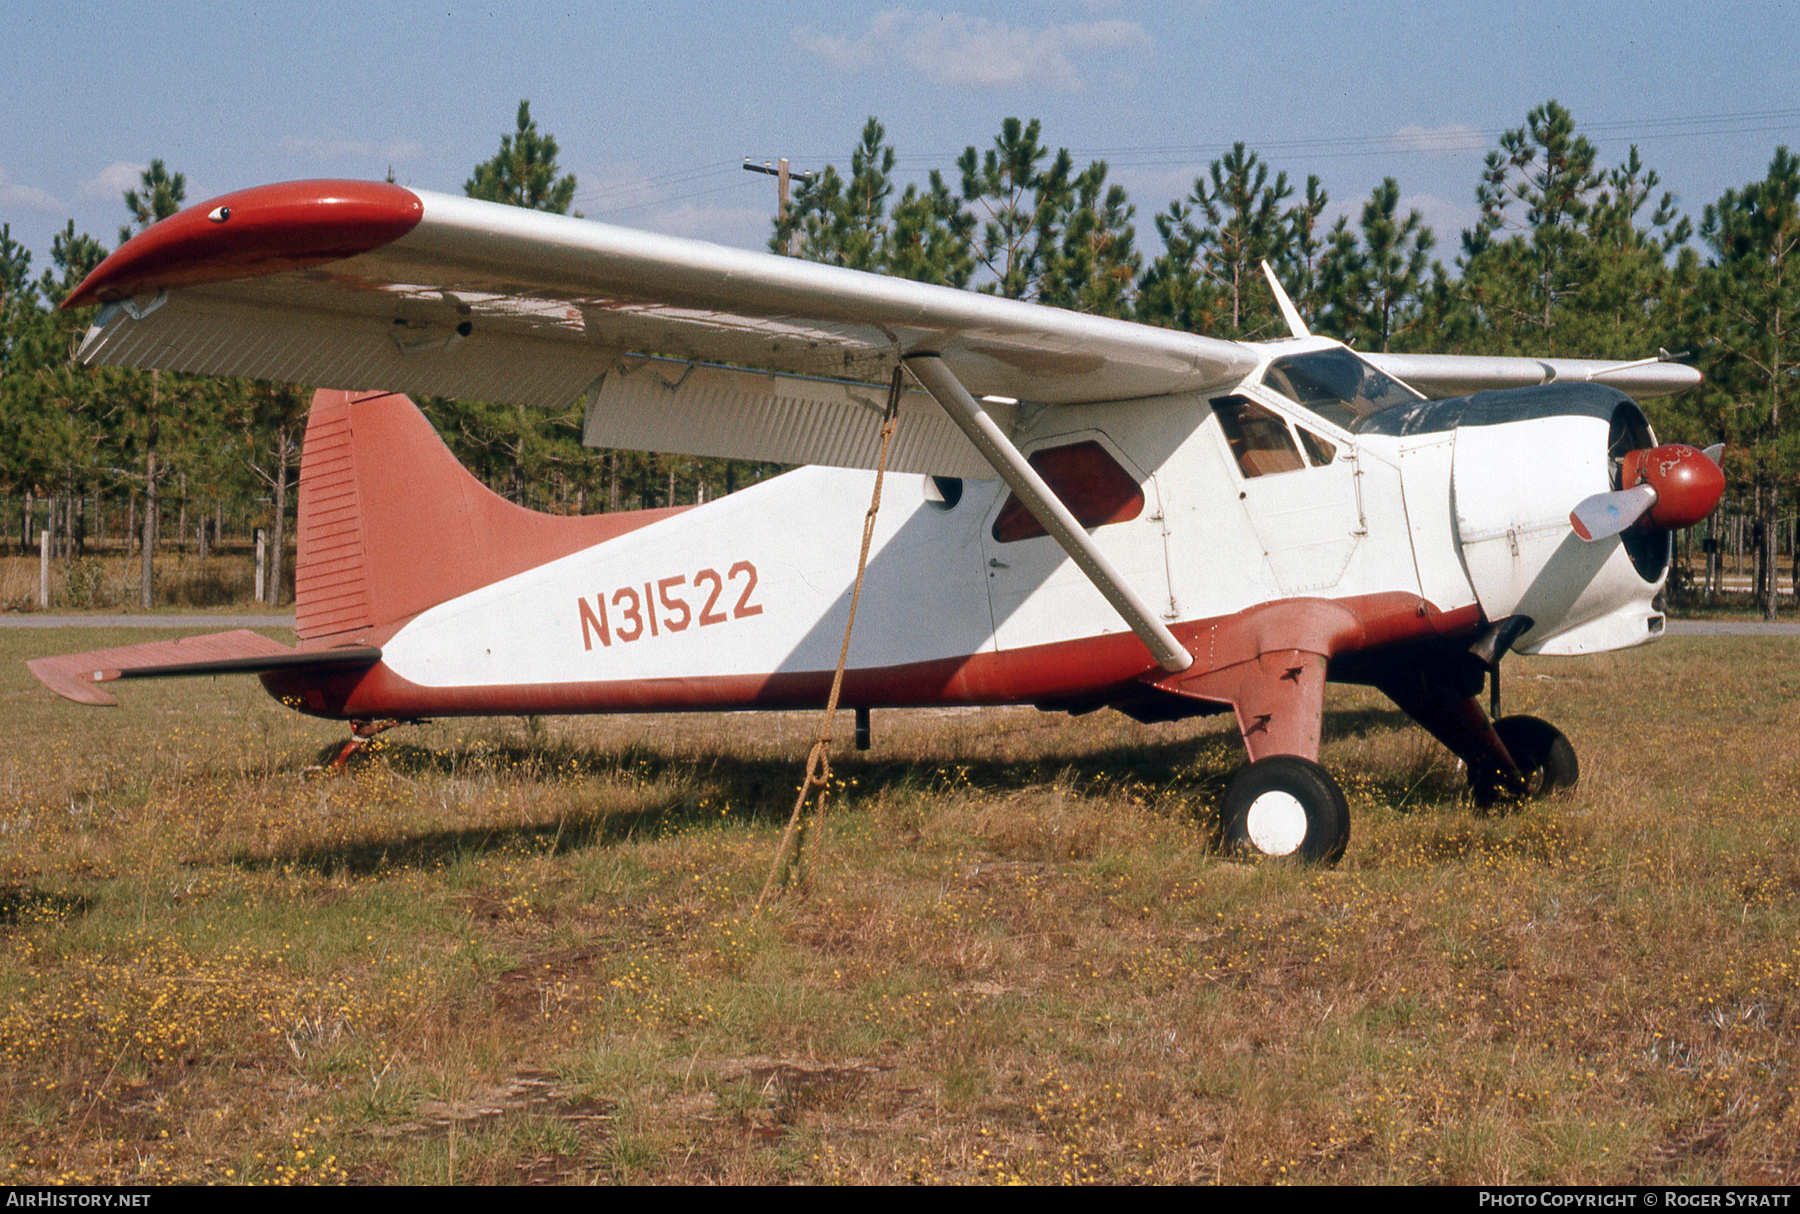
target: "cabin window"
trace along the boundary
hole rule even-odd
[[[1266,371],[1262,382],[1285,397],[1348,430],[1356,421],[1390,407],[1423,399],[1409,389],[1364,362],[1346,348],[1335,348],[1276,359]]]
[[[1244,476],[1248,478],[1302,470],[1305,464],[1286,422],[1281,416],[1240,396],[1215,399],[1212,404],[1230,448]]]
[[[1144,494],[1133,476],[1100,443],[1091,440],[1037,451],[1027,460],[1084,529],[1136,519],[1143,512]],[[1009,494],[991,530],[995,541],[1009,543],[1048,534],[1016,495]]]
[[[1314,466],[1325,466],[1333,461],[1337,446],[1302,426],[1296,426],[1301,444],[1310,460]]]

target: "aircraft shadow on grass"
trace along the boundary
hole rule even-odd
[[[539,771],[562,778],[631,776],[648,784],[670,776],[680,783],[665,799],[635,809],[569,814],[549,822],[393,833],[365,839],[236,856],[233,863],[252,870],[294,866],[324,875],[362,875],[438,868],[465,859],[500,851],[563,854],[720,825],[720,797],[729,798],[732,823],[784,823],[792,807],[800,770],[796,758],[671,753],[640,745],[617,752],[577,746],[518,742],[448,750],[398,743],[387,744],[364,759],[408,776],[466,774],[472,770]],[[1223,727],[1201,735],[1148,743],[1124,743],[1075,755],[1049,755],[1025,761],[954,756],[898,760],[840,752],[833,763],[836,777],[856,780],[862,796],[879,787],[933,794],[961,790],[976,796],[1001,796],[1055,783],[1096,789],[1136,783],[1157,791],[1178,780],[1197,820],[1208,829],[1216,826],[1216,804],[1239,760],[1236,730]],[[1326,740],[1363,737],[1412,726],[1398,709],[1374,707],[1326,712],[1323,735]],[[1427,775],[1424,790],[1417,770],[1374,774],[1374,794],[1391,804],[1461,791],[1448,767]]]

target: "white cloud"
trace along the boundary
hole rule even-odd
[[[1473,204],[1459,204],[1428,194],[1415,194],[1402,197],[1398,205],[1401,215],[1416,209],[1427,227],[1432,229],[1437,242],[1432,255],[1448,263],[1459,252],[1461,231],[1474,226],[1480,215],[1480,208]]]
[[[1426,128],[1411,124],[1399,128],[1395,133],[1395,140],[1401,150],[1447,155],[1486,149],[1491,141],[1483,133],[1465,124],[1455,123],[1435,128]]]
[[[365,140],[355,140],[336,135],[316,138],[312,137],[286,136],[281,140],[284,152],[316,161],[377,158],[396,163],[411,159],[419,153],[420,145],[417,141],[393,140],[383,143]]]
[[[42,189],[11,182],[4,171],[0,169],[0,206],[21,207],[52,213],[62,213],[67,209],[62,202]]]
[[[148,164],[119,161],[109,165],[94,177],[83,183],[76,190],[77,197],[119,199],[125,191],[140,188],[142,175],[149,168]]]
[[[1064,92],[1078,91],[1087,85],[1071,57],[1091,52],[1151,49],[1151,41],[1138,22],[1106,20],[1029,29],[956,13],[913,12],[899,7],[877,14],[859,38],[841,38],[802,28],[793,31],[796,44],[843,72],[865,70],[899,59],[935,83],[957,87],[995,89],[1037,85]]]

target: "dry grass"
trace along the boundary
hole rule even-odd
[[[449,723],[398,732],[347,780],[315,770],[342,728],[286,714],[247,680],[130,685],[117,713],[56,702],[17,665],[25,655],[139,639],[0,633],[0,701],[15,744],[0,760],[1,1155],[10,1180],[464,1182],[1794,1182],[1800,1179],[1800,837],[1794,640],[1685,639],[1617,657],[1510,664],[1506,707],[1558,721],[1580,748],[1585,783],[1573,796],[1505,817],[1476,815],[1448,758],[1375,695],[1334,688],[1324,758],[1349,788],[1356,825],[1345,864],[1333,872],[1238,864],[1212,854],[1213,806],[1242,753],[1219,720],[1142,728],[1107,713],[1074,721],[1027,711],[875,714],[875,750],[839,758],[842,789],[810,857],[809,890],[758,919],[750,911],[792,794],[811,721],[799,715]]]

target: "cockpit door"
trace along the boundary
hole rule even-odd
[[[1333,441],[1312,428],[1293,425],[1281,414],[1242,395],[1214,399],[1212,405],[1242,478],[1241,495],[1275,581],[1283,594],[1300,595],[1332,589],[1342,579],[1366,531],[1358,504],[1354,453],[1349,444]]]

